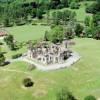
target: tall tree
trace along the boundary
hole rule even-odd
[[[78,23],[79,24],[76,24],[75,28],[75,32],[77,36],[80,36],[82,33],[83,29],[84,29],[82,25]]]
[[[16,44],[15,46],[14,39],[13,35],[7,35],[4,39],[4,40],[11,50],[15,50]]]

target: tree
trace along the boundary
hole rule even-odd
[[[94,96],[90,95],[88,96],[87,96],[83,99],[86,100],[96,100],[96,98]]]
[[[90,24],[90,17],[88,16],[86,16],[84,22],[86,26],[89,26]]]
[[[59,14],[59,11],[56,11],[52,13],[53,24],[58,25],[60,23],[59,16],[60,15],[61,16],[63,14]]]
[[[65,89],[63,89],[57,93],[57,99],[55,100],[77,100],[72,94],[72,93]]]
[[[80,36],[82,33],[83,29],[84,29],[82,25],[78,23],[79,24],[76,24],[75,28],[75,32],[77,36]]]
[[[4,40],[11,50],[15,50],[15,46],[14,39],[13,35],[7,35],[4,39]]]
[[[61,26],[54,26],[56,27],[52,28],[52,30],[48,32],[47,36],[47,40],[48,40],[54,43],[61,42],[62,42],[63,38],[64,38],[63,29]]]
[[[42,17],[43,13],[43,9],[39,8],[38,10],[37,8],[37,14],[36,15],[38,19],[41,19],[43,16]]]
[[[1,51],[0,54],[0,66],[4,65],[5,61],[5,57],[3,53]]]
[[[85,36],[89,38],[92,38],[93,36],[93,29],[90,28],[92,27],[86,27],[85,30]]]
[[[70,27],[68,27],[65,32],[66,33],[64,33],[66,38],[69,39],[70,39],[74,38],[74,34],[75,36],[73,29]]]

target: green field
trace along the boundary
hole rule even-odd
[[[28,71],[27,69],[29,65],[30,64],[22,63],[24,62],[19,62],[13,63],[4,67],[0,68],[0,100],[56,100],[55,96],[57,91],[62,87],[68,87],[68,88],[79,100],[83,100],[84,97],[88,95],[93,95],[97,97],[98,98],[100,98],[100,75],[100,45],[99,47],[100,41],[84,38],[77,38],[73,40],[76,42],[76,45],[72,47],[73,49],[74,50],[78,52],[81,56],[81,59],[75,64],[69,68],[64,69],[55,71],[47,72],[43,72],[38,70]],[[31,88],[25,89],[27,88],[23,88],[22,83],[23,78],[25,78],[26,77],[32,77],[35,83],[33,87]],[[14,71],[11,71],[12,70]]]
[[[47,31],[51,28],[49,26],[35,25],[25,25],[21,26],[16,26],[7,28],[5,29],[9,32],[7,33],[14,35],[15,39],[18,41],[22,41],[35,40],[42,38],[43,38],[45,31]]]

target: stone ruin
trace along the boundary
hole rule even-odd
[[[27,55],[28,58],[39,62],[43,64],[50,65],[48,64],[63,63],[71,56],[72,51],[68,49],[68,44],[70,44],[68,40],[65,40],[61,43],[54,44],[46,41],[41,41],[43,42],[38,43],[32,47],[31,45],[28,50]]]

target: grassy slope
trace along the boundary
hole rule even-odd
[[[27,71],[28,64],[20,62],[14,63],[5,67],[5,69],[14,69],[14,70],[27,72],[27,74],[23,73],[9,72],[5,72],[1,70],[4,68],[0,68],[0,84],[1,82],[0,89],[0,96],[1,100],[55,100],[55,95],[57,91],[60,87],[64,86],[68,87],[79,100],[82,100],[84,96],[92,94],[97,97],[99,98],[100,96],[100,91],[99,87],[100,83],[100,46],[99,47],[100,41],[95,40],[91,39],[75,39],[76,44],[77,45],[73,46],[73,50],[75,50],[80,53],[80,54],[82,57],[80,61],[75,64],[70,68],[56,71],[48,72],[43,72],[36,70],[35,70],[31,72]],[[32,77],[35,83],[34,87],[27,89],[22,88],[22,79],[27,76],[28,76]]]

